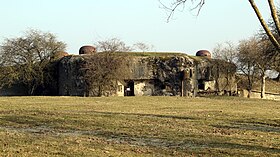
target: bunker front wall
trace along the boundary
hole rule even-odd
[[[173,55],[169,56],[133,56],[128,65],[129,71],[132,73],[128,76],[124,76],[124,80],[119,80],[118,87],[117,92],[110,95],[124,96],[128,87],[128,82],[133,85],[133,95],[138,96],[194,96],[198,89],[199,83],[203,83],[208,88],[215,90],[217,89],[217,81],[218,81],[220,89],[232,90],[236,88],[236,85],[234,77],[226,77],[222,75],[219,79],[215,79],[213,69],[210,62],[207,60],[198,62],[187,56],[179,56]],[[81,70],[81,65],[84,61],[84,58],[89,56],[66,56],[61,60],[58,68],[59,70],[58,87],[59,95],[80,96],[88,96],[89,91],[87,91],[83,70]]]
[[[182,94],[187,95],[187,93],[193,93],[194,87],[195,78],[194,71],[194,63],[192,59],[187,56],[160,56],[155,57],[153,56],[151,57],[135,57],[131,63],[131,67],[132,75],[129,79],[134,81],[134,90],[135,96],[145,96],[149,95],[160,96],[166,95],[167,96],[181,96]],[[183,73],[186,72],[191,72],[188,77],[184,78]]]
[[[129,67],[131,72],[131,76],[126,76],[124,82],[133,81],[134,85],[134,96],[171,95],[182,95],[182,81],[184,86],[184,91],[188,91],[194,90],[195,75],[184,79],[182,77],[182,71],[189,71],[193,68],[192,73],[194,72],[194,61],[186,56],[147,57],[136,56],[129,62]],[[86,56],[65,56],[61,61],[58,68],[59,70],[58,87],[59,95],[80,96],[85,96],[88,94],[84,76],[80,66]],[[122,95],[123,91],[118,91],[117,95]],[[125,88],[126,84],[122,86]]]

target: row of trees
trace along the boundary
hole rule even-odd
[[[238,68],[239,73],[243,74],[247,79],[246,87],[249,92],[249,96],[254,84],[257,80],[261,80],[261,97],[264,98],[265,96],[265,81],[267,77],[267,72],[272,71],[273,73],[278,75],[276,79],[278,81],[280,81],[280,51],[276,45],[274,41],[272,41],[267,29],[268,28],[263,28],[265,29],[256,34],[252,37],[248,39],[240,41],[237,47],[230,43],[226,43],[225,47],[217,46],[214,51],[214,57],[229,61],[236,64]],[[274,1],[269,1],[271,9],[273,20],[270,20],[268,27],[277,43],[280,39],[279,28],[277,22],[280,16],[280,12],[277,16],[277,21],[274,16],[275,8],[273,4],[270,4]]]
[[[274,47],[269,40],[265,40],[259,36],[255,36],[245,40],[240,41],[238,45],[234,45],[233,43],[227,42],[226,43],[217,45],[213,52],[213,57],[219,59],[227,61],[233,63],[237,66],[238,73],[246,77],[246,81],[245,88],[250,92],[252,91],[254,83],[258,80],[261,80],[261,97],[264,98],[265,96],[265,81],[268,76],[267,73],[269,71],[273,71],[276,75],[278,72],[278,82],[279,80],[280,73],[280,68],[279,55],[275,55],[274,51],[275,51]]]

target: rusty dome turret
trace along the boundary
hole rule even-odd
[[[199,50],[196,54],[196,56],[200,56],[204,57],[211,58],[211,53],[207,50]]]
[[[92,46],[86,45],[87,46],[83,46],[79,49],[79,53],[80,55],[85,54],[91,55],[96,53],[96,48]]]

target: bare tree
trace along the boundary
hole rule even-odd
[[[255,0],[248,0],[248,1],[253,9],[258,19],[266,33],[269,39],[272,43],[276,49],[275,53],[279,54],[280,52],[280,44],[273,33],[269,27],[267,23],[263,17],[262,14],[259,9],[255,2]],[[159,0],[160,2],[167,11],[169,11],[169,15],[167,19],[169,21],[170,19],[173,15],[176,10],[179,6],[184,6],[187,1],[188,3],[188,0],[176,0],[172,0],[171,4],[167,5],[162,3],[161,0]],[[276,9],[274,0],[267,0],[269,5],[269,7],[271,14],[272,19],[276,29],[277,34],[280,35],[280,24],[279,19],[277,13],[277,7]],[[204,5],[206,1],[204,0],[189,0],[190,1],[194,3],[194,9],[198,9],[198,14]]]
[[[249,97],[250,97],[253,87],[254,83],[255,83],[258,71],[257,65],[255,60],[253,58],[255,54],[253,54],[257,51],[256,46],[257,48],[257,43],[255,39],[250,39],[252,40],[245,40],[241,41],[238,47],[239,51],[238,58],[238,70],[242,72],[246,77],[248,82],[246,83],[247,85],[247,89],[249,92],[248,98]]]
[[[228,41],[228,42],[223,43],[221,44],[217,44],[217,45],[213,50],[213,58],[222,60],[232,63],[236,64],[237,60],[237,55],[238,53],[237,48],[233,43]]]
[[[280,53],[276,53],[277,49],[275,47],[271,42],[267,42],[267,46],[268,44],[270,48],[269,48],[270,50],[265,53],[267,59],[268,59],[273,62],[271,67],[274,71],[278,72],[278,77],[274,80],[276,80],[280,82]],[[277,41],[280,41],[280,37],[278,33],[277,34],[277,29],[275,25],[274,24],[273,20],[270,20],[269,22],[269,26],[270,28],[273,32],[274,36],[275,36]],[[259,34],[258,34],[260,39],[263,40],[269,41],[269,39],[265,32],[266,31],[260,30]],[[279,15],[278,16],[279,18]]]
[[[258,48],[258,50],[255,55],[254,60],[256,60],[256,63],[258,67],[259,71],[259,76],[261,80],[261,98],[265,98],[265,84],[267,76],[266,73],[268,70],[272,70],[273,64],[274,64],[274,60],[267,56],[273,49],[271,49],[271,42],[267,40],[258,40],[257,50]]]
[[[103,53],[98,53],[93,55],[88,58],[86,58],[85,63],[83,66],[83,68],[85,72],[85,80],[87,84],[88,95],[93,96],[107,96],[111,95],[115,93],[117,89],[117,81],[122,82],[123,82],[126,77],[129,77],[130,73],[128,66],[129,66],[129,60],[130,60],[128,55],[120,53],[115,53],[101,52]]]
[[[248,40],[241,41],[239,45],[239,56],[238,54],[239,64],[240,70],[247,76],[248,82],[248,88],[249,93],[251,92],[253,84],[257,78],[261,80],[261,97],[265,99],[265,81],[267,76],[266,75],[266,71],[271,69],[273,62],[274,61],[269,58],[268,58],[266,54],[271,50],[270,42],[266,40],[260,40],[256,38],[252,38]]]
[[[211,60],[211,73],[215,81],[215,86],[216,92],[220,93],[221,91],[225,91],[230,92],[229,94],[231,95],[231,92],[234,86],[235,81],[234,83],[232,80],[234,80],[236,71],[236,65],[230,62],[218,59],[215,59]]]
[[[97,47],[97,51],[100,52],[125,52],[132,51],[132,48],[126,45],[124,42],[117,38],[113,38],[106,40],[102,41],[98,41],[96,45]]]
[[[227,42],[223,44],[219,44],[214,48],[213,53],[213,58],[217,60],[212,60],[214,77],[216,84],[216,89],[218,89],[218,91],[225,90],[226,87],[232,87],[233,82],[230,82],[231,78],[234,77],[235,77],[236,70],[237,56],[237,49],[235,45],[234,47],[234,44],[230,42]],[[221,78],[225,78],[226,81],[225,82],[224,87],[221,87],[222,82]],[[222,74],[225,77],[221,77]]]
[[[133,43],[133,47],[137,50],[139,50],[143,52],[151,51],[154,47],[155,46],[151,45],[141,42],[139,42],[134,44]]]
[[[6,41],[1,45],[0,62],[1,68],[0,81],[1,87],[5,86],[9,86],[13,84],[18,84],[20,83],[26,86],[30,95],[33,95],[37,87],[43,85],[44,83],[45,74],[44,71],[51,59],[53,55],[59,51],[64,51],[66,47],[66,44],[57,40],[56,36],[50,33],[44,33],[37,30],[28,30],[25,35],[17,38],[12,38],[4,40]]]

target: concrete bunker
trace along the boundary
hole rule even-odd
[[[104,96],[180,96],[195,96],[200,92],[208,90],[215,91],[217,83],[215,79],[212,66],[213,62],[209,58],[203,57],[191,57],[185,54],[169,53],[152,53],[146,56],[138,53],[127,53],[131,58],[127,64],[128,71],[131,71],[131,76],[124,76],[124,80],[118,79],[115,86],[116,90],[108,92],[104,91],[104,93],[109,93]],[[87,90],[82,71],[79,65],[88,57],[94,57],[94,55],[81,55],[77,56],[68,56],[61,59],[59,65],[58,87],[59,95],[84,96],[97,96],[90,94],[93,92]],[[228,77],[222,74],[218,81],[223,81],[224,83],[219,82],[221,89],[230,90],[236,90],[235,77]],[[226,78],[229,78],[232,85],[228,85]],[[114,55],[125,55],[122,53],[114,53]]]

